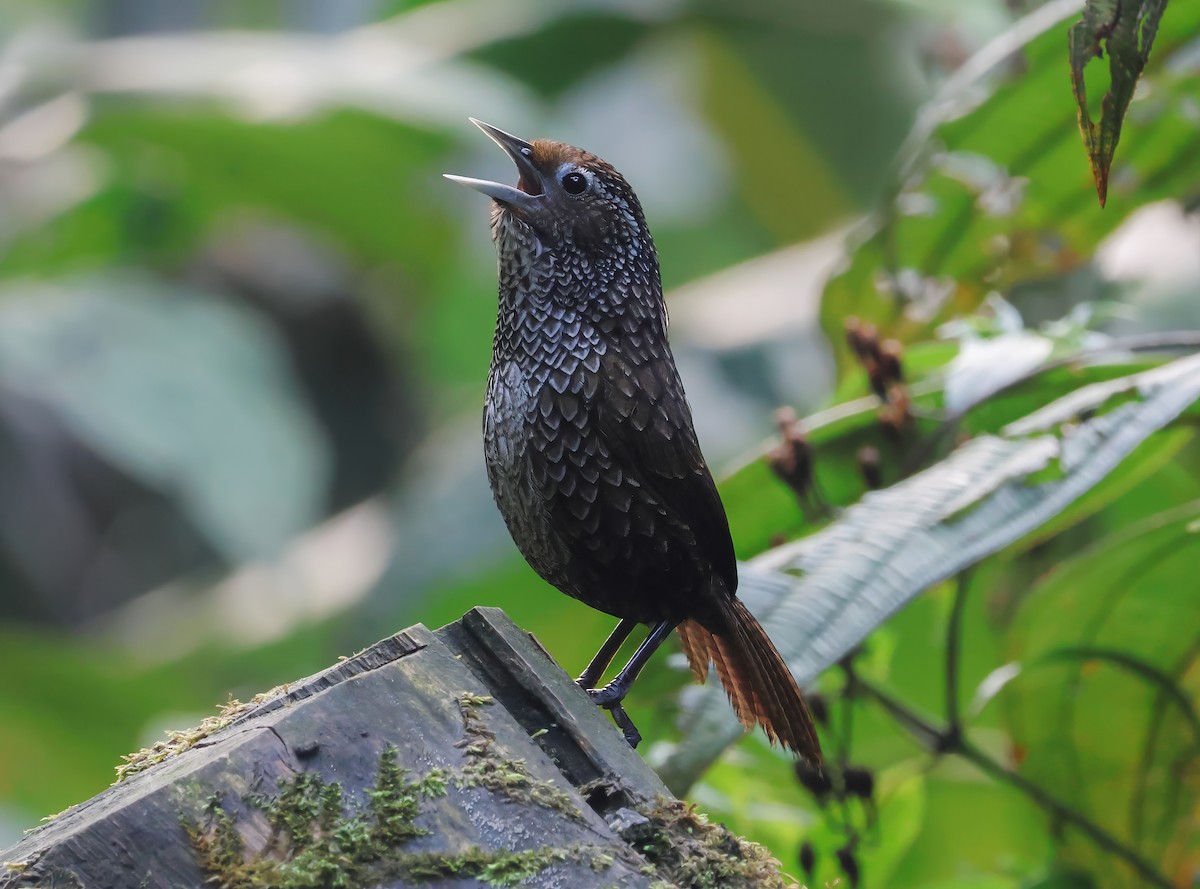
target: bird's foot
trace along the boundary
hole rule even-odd
[[[615,683],[611,683],[599,689],[591,688],[587,689],[589,695],[594,703],[608,710],[630,747],[635,749],[643,738],[621,704],[628,689],[623,688]]]
[[[641,734],[621,705],[615,703],[609,710],[616,724],[621,730],[624,738],[631,748],[636,749],[642,738]]]
[[[587,690],[592,702],[599,706],[610,709],[614,706],[619,706],[625,697],[628,690],[614,682],[599,688],[588,687]]]
[[[599,678],[592,675],[586,670],[575,681],[577,685],[586,691],[592,693]]]

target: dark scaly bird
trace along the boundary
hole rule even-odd
[[[737,568],[726,514],[697,441],[690,410],[667,338],[667,318],[656,251],[638,199],[625,179],[609,164],[582,149],[547,140],[527,142],[481,122],[471,121],[509,154],[520,172],[517,186],[455,176],[447,177],[492,197],[492,231],[498,252],[499,304],[484,416],[485,461],[494,497],[520,552],[544,579],[568,595],[620,619],[618,627],[578,680],[598,704],[610,710],[632,745],[640,737],[620,704],[643,665],[672,630],[677,630],[693,672],[703,682],[712,663],[739,718],[748,729],[760,724],[770,738],[819,763],[818,738],[797,684],[760,624],[737,597]],[[610,684],[595,688],[623,642],[639,622],[652,626],[649,636]]]

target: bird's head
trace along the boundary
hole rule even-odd
[[[516,186],[448,174],[446,178],[474,189],[493,198],[493,231],[501,250],[528,245],[540,253],[577,254],[584,261],[606,260],[654,265],[653,246],[638,199],[624,178],[609,164],[587,151],[562,143],[546,140],[526,141],[472,118],[472,122],[507,153],[518,169],[519,177]]]

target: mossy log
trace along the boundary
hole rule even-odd
[[[118,887],[342,887],[477,886],[590,887],[778,887],[795,885],[763,849],[740,840],[673,798],[608,720],[532,638],[496,609],[476,609],[435,633],[418,624],[304,681],[276,689],[130,758],[118,783],[32,832],[0,856],[0,888],[111,889]]]

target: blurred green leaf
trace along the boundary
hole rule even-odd
[[[439,383],[443,392],[484,379],[490,353],[486,346],[494,320],[487,270],[461,261],[452,223],[453,194],[439,173],[451,140],[437,133],[361,111],[341,110],[295,121],[264,123],[247,122],[203,104],[166,108],[96,100],[96,112],[78,141],[104,158],[107,177],[100,192],[40,229],[20,236],[0,257],[0,268],[7,277],[52,277],[85,269],[144,266],[172,276],[187,268],[222,227],[248,217],[287,223],[320,240],[328,241],[350,260],[352,274],[371,282],[361,290],[387,339],[413,348],[423,364],[422,379]],[[479,237],[486,237],[486,208],[479,207]]]
[[[908,341],[920,338],[945,320],[974,310],[991,291],[1007,292],[1023,281],[1053,279],[1086,263],[1097,245],[1133,210],[1150,201],[1187,194],[1200,176],[1200,132],[1192,121],[1192,109],[1200,99],[1200,73],[1187,60],[1193,38],[1200,30],[1200,4],[1178,4],[1162,22],[1154,55],[1142,79],[1152,88],[1132,104],[1130,114],[1137,114],[1138,138],[1123,156],[1121,184],[1110,188],[1108,213],[1097,213],[1081,174],[1073,106],[1062,87],[1062,21],[1078,11],[1078,2],[1055,0],[1029,14],[967,62],[918,118],[883,206],[854,236],[849,265],[829,282],[822,298],[822,325],[829,336],[843,375],[851,368],[850,354],[842,339],[843,320],[852,315],[876,323],[883,334]]]
[[[293,386],[288,362],[271,329],[252,312],[204,292],[167,289],[143,277],[80,278],[57,285],[12,285],[0,297],[0,373],[7,386],[53,407],[77,436],[136,479],[174,497],[231,564],[269,557],[322,516],[328,459],[316,425]]]
[[[1025,886],[1025,889],[1094,889],[1097,885],[1094,879],[1088,874],[1082,872],[1070,870],[1060,870]]]
[[[924,769],[925,800],[924,813],[915,839],[886,884],[887,889],[929,889],[933,887],[971,885],[978,883],[1011,887],[1024,886],[1017,874],[1038,873],[1051,851],[1051,843],[1030,801],[1010,788],[983,781],[977,772],[951,760],[942,760],[927,766],[922,760],[913,760],[908,767]]]
[[[700,43],[705,59],[705,98],[707,115],[719,126],[729,150],[735,155],[740,179],[736,184],[736,193],[760,224],[769,229],[780,244],[816,236],[852,210],[851,198],[832,171],[832,162],[813,145],[810,134],[799,128],[768,85],[753,76],[745,60],[727,43],[727,35],[710,33]]]
[[[879,774],[878,795],[880,799],[878,817],[879,841],[864,850],[863,859],[864,872],[869,875],[872,885],[894,886],[894,872],[917,839],[926,814],[927,798],[926,777],[907,763]]]
[[[911,23],[904,11],[894,3],[875,0],[841,0],[837,3],[804,0],[781,4],[775,0],[698,0],[690,6],[701,34],[705,61],[702,84],[706,115],[738,161],[736,168],[742,178],[738,189],[765,225],[793,238],[813,235],[844,219],[844,213],[870,203],[885,180],[890,162],[909,125],[920,91],[909,78],[916,51],[906,37]]]
[[[81,142],[102,151],[110,166],[107,188],[96,198],[72,211],[80,221],[60,220],[68,237],[47,241],[43,232],[13,246],[5,259],[6,272],[53,273],[89,260],[177,263],[196,247],[223,214],[257,209],[321,232],[359,260],[396,261],[426,273],[435,267],[451,241],[447,217],[439,205],[421,199],[440,192],[443,182],[430,170],[447,149],[447,140],[433,133],[363,112],[340,111],[305,120],[266,124],[243,121],[204,105],[166,109],[98,100],[95,115],[81,135]]]
[[[1149,58],[1155,36],[1166,7],[1166,0],[1141,0],[1137,3],[1118,0],[1087,0],[1082,20],[1071,27],[1069,49],[1072,89],[1077,106],[1079,127],[1089,158],[1101,207],[1106,203],[1110,167],[1120,136],[1122,125],[1138,81]],[[1104,96],[1099,127],[1092,120],[1084,77],[1084,69],[1095,58],[1103,58],[1102,42],[1109,53],[1110,87]]]
[[[469,57],[511,74],[548,98],[560,96],[595,71],[615,64],[652,31],[649,23],[600,10],[571,10],[567,7],[564,15],[556,17],[540,30],[522,34],[489,44],[474,51]]]

